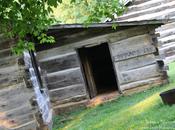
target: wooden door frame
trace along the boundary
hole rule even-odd
[[[123,93],[120,87],[120,83],[119,82],[117,68],[116,70],[114,58],[113,59],[112,54],[111,45],[112,47],[111,43],[107,42],[107,43],[109,50],[112,62],[113,66],[113,68],[116,80],[119,93],[122,94]]]
[[[86,45],[84,46],[83,46],[75,48],[75,50],[77,54],[80,65],[81,70],[85,84],[87,93],[88,93],[90,99],[91,98],[92,98],[96,96],[97,94],[96,86],[94,81],[89,81],[92,83],[89,83],[93,86],[89,86],[88,82],[87,84],[88,80],[87,82],[88,78],[87,80],[86,75],[83,68],[83,64],[79,53],[79,50],[83,48],[88,48]],[[107,42],[105,42],[98,44],[96,44],[92,45],[94,44],[89,44],[89,48],[94,47],[94,46],[98,46],[98,45],[106,43],[108,47],[112,63],[112,65],[114,72],[115,77],[117,85],[116,87],[117,87],[116,89],[120,92],[118,93],[122,93],[122,91],[121,91],[119,82],[118,77],[117,71],[115,67],[114,60],[113,56],[112,58],[111,43]],[[87,69],[90,70],[90,68]],[[89,75],[92,76],[92,74]],[[93,80],[93,79],[94,78],[90,79]],[[89,65],[88,67],[90,67]]]
[[[81,63],[85,61],[82,61],[80,56],[79,51],[81,49],[85,47],[83,46],[84,47],[76,48],[75,49],[76,53],[78,57],[79,65],[80,63],[81,73],[82,73],[86,88],[86,92],[88,93],[89,98],[91,98],[91,99],[97,95],[97,92],[95,82],[93,79],[94,78],[87,79],[87,75],[86,77],[87,74],[85,74],[86,72],[84,72],[84,70],[83,63]],[[88,63],[84,63],[87,65],[88,71],[88,73],[87,71],[88,75],[90,75],[90,77],[92,77],[92,73],[89,71],[90,69],[90,67]],[[85,60],[87,60],[86,57]]]

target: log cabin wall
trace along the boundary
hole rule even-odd
[[[52,35],[56,38],[57,44],[51,45],[37,46],[37,58],[40,64],[41,69],[47,71],[47,82],[50,93],[53,106],[56,109],[60,109],[66,107],[74,106],[78,104],[82,104],[86,103],[89,99],[89,94],[85,80],[83,76],[83,72],[77,52],[77,48],[79,48],[98,45],[102,43],[108,43],[110,50],[113,63],[116,74],[116,78],[118,82],[119,87],[119,91],[124,92],[128,90],[135,89],[136,91],[139,89],[147,88],[151,86],[161,84],[165,81],[167,81],[166,73],[163,62],[159,56],[157,39],[157,35],[155,35],[155,31],[156,25],[144,25],[142,26],[128,26],[120,27],[116,30],[114,30],[110,27],[92,28],[73,28],[51,29],[48,34]]]
[[[171,62],[175,61],[175,22],[170,22],[156,29],[156,32],[160,34],[160,37],[158,37],[158,40],[160,44],[159,50],[162,56],[163,54],[164,56],[164,60],[166,65],[167,64]]]
[[[163,54],[164,56],[164,60],[166,64],[175,60],[175,45],[174,47],[175,39],[175,1],[173,0],[132,0],[132,1],[123,15],[117,18],[116,20],[122,22],[140,21],[145,20],[166,20],[167,22],[167,24],[163,25],[157,29],[157,33],[161,34],[160,35],[160,37],[158,38],[160,45],[159,50],[162,56]]]
[[[118,21],[128,22],[135,21],[136,21],[151,20],[161,20],[174,21],[175,17],[175,1],[173,0],[132,0],[131,5],[130,3],[123,15],[122,15],[115,19]]]
[[[87,96],[85,85],[81,71],[79,60],[75,50],[69,50],[69,48],[66,52],[56,51],[56,55],[49,55],[49,57],[42,59],[39,60],[40,66],[42,70],[47,72],[47,77],[45,78],[47,81],[47,86],[50,91],[51,101],[53,105],[53,108],[58,110],[59,108],[61,109],[65,105],[61,106],[61,104],[67,104],[69,107],[74,106],[81,104],[85,104],[87,102],[88,94]],[[51,53],[53,52],[49,52],[47,53]],[[38,55],[40,55],[39,52]]]
[[[164,78],[162,77],[166,77],[166,72],[165,68],[160,64],[163,63],[163,62],[159,54],[157,41],[155,38],[156,36],[151,28],[145,29],[143,30],[138,28],[133,32],[137,32],[139,35],[134,36],[115,42],[111,44],[111,50],[113,59],[117,74],[118,80],[120,86],[120,90],[124,92],[128,90],[131,90],[135,88],[134,92],[135,91],[139,90],[140,88],[153,86],[156,84],[161,84]],[[127,33],[133,33],[128,31]]]
[[[33,89],[29,87],[26,83],[24,79],[26,79],[25,67],[22,61],[22,57],[15,56],[11,54],[11,50],[10,48],[15,42],[14,40],[10,40],[6,38],[1,34],[0,37],[0,130],[36,130],[38,126],[38,124],[36,120],[34,114],[35,116],[36,109],[31,105],[30,100],[33,98],[34,94]]]

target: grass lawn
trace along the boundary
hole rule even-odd
[[[175,105],[171,107],[163,104],[159,96],[160,91],[161,92],[175,87],[175,63],[172,63],[169,65],[170,69],[169,73],[170,79],[170,84],[163,86],[155,87],[144,92],[139,93],[129,96],[125,96],[121,97],[116,100],[98,106],[94,108],[92,108],[77,110],[71,113],[55,117],[54,122],[54,126],[53,130],[175,130]]]

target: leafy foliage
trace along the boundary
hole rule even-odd
[[[82,0],[65,0],[58,8],[54,9],[54,15],[58,18],[64,23],[83,23],[88,24],[94,22],[102,22],[107,19],[105,18],[115,19],[116,14],[117,15],[121,15],[125,8],[122,2],[122,0]]]
[[[48,26],[52,24],[58,20],[63,20],[64,24],[65,23],[70,20],[75,19],[79,19],[75,23],[80,23],[84,22],[87,25],[93,22],[100,22],[108,17],[114,19],[114,13],[118,15],[124,10],[124,7],[119,0],[65,0],[64,2],[61,0],[0,0],[0,32],[5,34],[9,37],[15,39],[16,43],[12,50],[16,54],[20,54],[26,49],[30,50],[34,50],[34,41],[27,36],[33,36],[38,39],[40,44],[47,43],[55,43],[53,36],[48,36],[43,32],[47,30]],[[58,12],[59,11],[58,17],[57,20],[53,14],[55,9],[59,4]],[[59,15],[59,14],[66,14],[64,15]]]
[[[53,11],[52,6],[56,7],[61,1],[62,0],[0,0],[0,28],[1,33],[5,33],[8,37],[13,38],[17,41],[17,45],[13,48],[13,52],[17,54],[21,54],[25,49],[34,50],[34,44],[30,39],[25,36],[30,35],[37,37],[39,41],[40,39],[40,43],[52,43],[54,42],[54,38],[45,34],[42,34],[43,30],[47,30],[48,25],[50,25],[55,22],[55,18],[50,15]]]

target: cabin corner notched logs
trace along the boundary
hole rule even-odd
[[[13,42],[15,41],[4,38],[3,35],[0,35],[0,130],[36,130],[38,126],[38,124],[36,120],[34,115],[36,111],[36,109],[31,105],[30,100],[33,98],[34,94],[33,90],[27,86],[25,80],[24,80],[27,75],[26,76],[25,68],[24,64],[20,61],[22,61],[22,57],[15,56],[11,54],[11,50],[10,47],[15,43]]]
[[[158,38],[160,46],[159,49],[160,53],[165,56],[164,59],[165,63],[169,63],[170,62],[175,61],[175,18],[175,1],[173,0],[134,0],[130,5],[124,14],[118,17],[117,20],[117,21],[128,22],[134,21],[151,20],[164,20],[168,22],[155,30],[160,34],[160,37]]]
[[[155,85],[161,84],[167,81],[167,77],[165,67],[161,65],[157,62],[162,60],[159,54],[157,46],[157,40],[155,40],[157,36],[154,32],[157,25],[150,25],[130,26],[124,25],[115,31],[110,28],[112,27],[97,27],[85,29],[86,28],[71,28],[66,28],[54,29],[50,31],[50,35],[55,36],[57,41],[56,46],[49,49],[43,49],[37,52],[37,58],[40,64],[41,69],[45,70],[47,72],[48,86],[51,96],[52,104],[55,110],[78,105],[86,103],[89,99],[89,91],[94,90],[88,88],[88,84],[86,82],[87,79],[84,75],[84,71],[82,68],[81,62],[86,62],[80,60],[76,49],[83,48],[88,48],[92,46],[97,46],[104,43],[108,44],[118,86],[118,91],[124,92],[137,91],[141,90],[144,88],[148,88]]]

